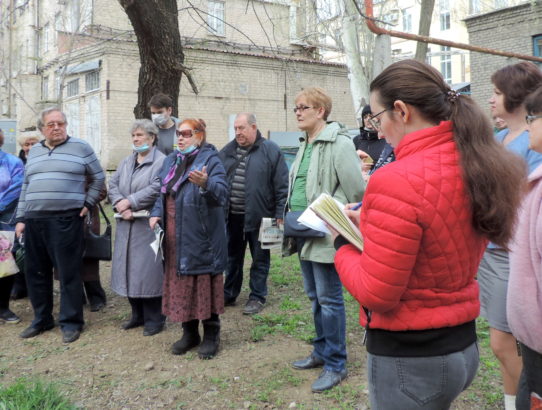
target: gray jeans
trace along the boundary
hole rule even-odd
[[[462,351],[442,356],[424,357],[391,357],[368,354],[368,374],[371,410],[394,410],[398,409],[407,410],[413,409],[436,410],[448,409],[455,398],[470,385],[475,376],[479,363],[479,355],[477,343],[474,343]]]

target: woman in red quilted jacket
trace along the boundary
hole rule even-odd
[[[360,323],[367,328],[368,372],[370,398],[373,410],[402,409],[446,409],[474,378],[479,360],[476,339],[475,320],[479,313],[478,287],[475,275],[488,240],[505,246],[510,237],[525,175],[522,164],[494,140],[490,121],[471,99],[452,90],[435,68],[414,60],[406,60],[389,65],[370,85],[373,126],[394,148],[397,160],[374,173],[367,187],[361,211],[349,211],[352,217],[359,225],[365,241],[363,254],[339,236],[335,240],[335,264],[343,284],[360,304]]]

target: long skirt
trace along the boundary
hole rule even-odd
[[[177,268],[178,258],[176,250],[175,213],[175,199],[168,195],[166,201],[166,220],[170,223],[166,223],[165,242],[165,270],[163,290],[163,312],[172,322],[185,322],[196,319],[202,320],[209,319],[212,314],[224,314],[224,287],[222,274],[182,275],[177,275]]]

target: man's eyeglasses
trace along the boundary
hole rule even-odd
[[[315,107],[305,106],[301,105],[303,106],[295,106],[297,107],[293,108],[293,112],[296,113],[299,111],[303,112],[308,109],[313,108]]]
[[[376,131],[379,131],[381,127],[381,122],[379,118],[376,118],[385,112],[389,110],[387,109],[385,109],[380,112],[374,115],[372,115],[369,119],[368,117],[368,121],[371,125]]]
[[[50,122],[45,125],[48,129],[54,129],[56,125],[57,126],[60,128],[64,127],[66,124],[66,122],[62,121],[52,121],[54,122]]]
[[[542,118],[542,115],[528,115],[525,117],[527,124],[529,124],[530,125],[533,121],[537,119]]]
[[[177,137],[183,136],[181,137],[185,138],[189,138],[193,136],[193,135],[202,132],[199,130],[192,130],[188,129],[190,130],[176,130],[176,133]]]

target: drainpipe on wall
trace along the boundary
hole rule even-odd
[[[434,44],[483,53],[490,54],[542,63],[542,57],[503,51],[461,43],[454,42],[436,38],[397,31],[384,29],[376,25],[373,13],[373,0],[364,0],[365,10],[365,16],[356,1],[352,0],[360,15],[365,18],[366,23],[369,29],[374,33],[378,35],[383,34],[404,39],[427,43]]]

